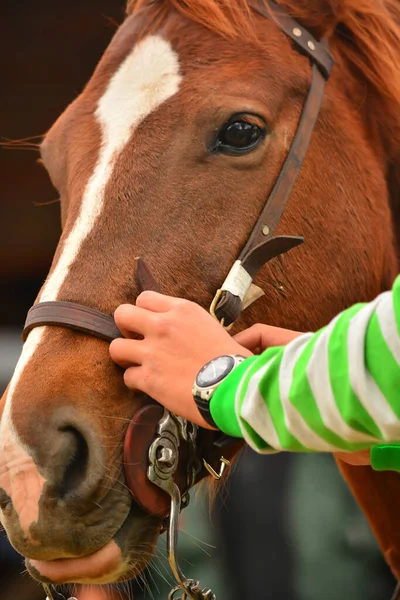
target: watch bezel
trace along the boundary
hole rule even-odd
[[[226,378],[228,374],[232,371],[236,363],[235,358],[231,355],[221,355],[209,361],[201,368],[196,377],[195,383],[198,388],[204,390],[217,385]],[[208,382],[205,384],[201,384],[199,381],[199,377],[209,368],[211,364],[215,363],[223,359],[229,359],[229,364],[223,373],[213,380]]]

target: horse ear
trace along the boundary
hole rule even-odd
[[[396,578],[400,581],[400,514],[398,503],[400,496],[400,473],[389,471],[376,472],[369,466],[356,466],[350,465],[337,458],[338,467],[353,493],[360,506],[363,510],[378,541],[385,559]]]

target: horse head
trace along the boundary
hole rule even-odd
[[[297,51],[273,19],[266,19],[239,0],[223,6],[215,0],[185,3],[176,0],[148,3],[131,0],[129,13],[84,90],[52,126],[41,146],[42,160],[61,199],[62,233],[48,277],[40,292],[36,303],[61,301],[75,303],[112,315],[118,304],[134,301],[140,290],[135,276],[136,256],[143,256],[164,291],[209,306],[248,237],[278,177],[294,137],[311,81],[310,59]],[[146,399],[124,387],[121,370],[111,361],[105,341],[60,327],[44,326],[30,330],[15,372],[0,405],[0,518],[14,547],[27,558],[27,568],[38,580],[56,582],[111,582],[135,576],[148,561],[162,525],[160,516],[146,514],[131,497],[123,474],[123,443],[129,422],[142,410]],[[348,304],[369,299],[390,285],[397,268],[397,249],[386,174],[394,146],[393,73],[387,60],[384,76],[379,74],[379,63],[388,45],[371,48],[360,40],[365,28],[380,32],[385,18],[394,30],[388,1],[380,16],[378,0],[369,0],[362,16],[346,2],[322,2],[319,14],[305,2],[284,2],[290,13],[319,38],[327,36],[337,64],[326,87],[324,100],[304,164],[278,228],[278,233],[305,236],[305,245],[267,264],[255,279],[265,294],[237,321],[240,328],[261,320],[296,329],[313,329],[323,325]],[[375,125],[371,125],[372,108],[378,112]]]

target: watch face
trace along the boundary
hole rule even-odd
[[[197,385],[201,387],[208,387],[216,384],[229,374],[235,363],[234,359],[230,356],[221,356],[209,362],[202,368],[197,377]]]

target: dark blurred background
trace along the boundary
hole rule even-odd
[[[381,557],[367,525],[329,456],[288,456],[260,457],[248,450],[242,456],[230,481],[217,499],[211,525],[203,502],[190,508],[183,524],[188,536],[183,536],[181,548],[185,569],[218,592],[218,600],[322,600],[384,600],[389,597],[394,583]],[[71,0],[66,3],[47,0],[2,0],[0,7],[0,392],[4,391],[21,349],[20,334],[26,313],[46,277],[60,232],[58,195],[51,185],[45,171],[38,163],[37,145],[41,137],[66,107],[80,92],[124,15],[124,0]],[[44,598],[41,589],[26,576],[21,558],[8,546],[4,532],[0,532],[0,600],[38,600]],[[159,577],[157,584],[152,586],[154,598],[166,598],[168,588]],[[197,538],[218,548],[213,549],[200,543]],[[143,595],[138,588],[135,598]]]
[[[57,198],[44,169],[37,165],[38,154],[35,145],[68,104],[79,94],[124,15],[124,0],[93,0],[62,2],[39,0],[32,2],[28,0],[2,0],[0,11],[0,142],[11,142],[8,149],[3,145],[0,163],[0,224],[1,228],[0,247],[0,313],[3,326],[19,327],[23,321],[25,313],[47,273],[60,231],[58,205],[37,206]]]

